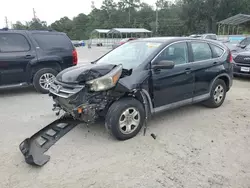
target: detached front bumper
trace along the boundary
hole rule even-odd
[[[81,122],[77,121],[70,117],[63,117],[51,123],[39,131],[29,138],[26,138],[19,146],[19,148],[23,155],[27,164],[38,166],[42,166],[48,162],[50,158],[48,155],[44,155],[44,153],[62,137],[80,123]]]

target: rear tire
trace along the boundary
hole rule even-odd
[[[33,86],[35,87],[36,91],[40,93],[45,94],[49,93],[49,88],[51,81],[55,78],[58,73],[57,71],[51,68],[41,68],[43,69],[39,69],[35,74],[33,78]]]
[[[227,88],[225,82],[221,79],[217,79],[214,83],[211,90],[210,94],[210,98],[206,101],[205,100],[204,105],[210,108],[216,108],[220,107],[223,103],[226,97]]]
[[[142,103],[137,100],[133,98],[123,98],[113,103],[110,107],[106,116],[105,122],[105,126],[106,128],[116,139],[121,140],[126,140],[131,138],[137,135],[144,123],[145,119],[145,112]]]

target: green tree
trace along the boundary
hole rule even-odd
[[[41,21],[41,20],[37,18],[33,18],[29,23],[28,21],[28,28],[32,30],[44,30],[48,29],[48,27],[46,21]]]
[[[13,29],[28,29],[27,23],[26,25],[23,24],[19,21],[16,22],[16,23],[12,25]]]
[[[23,24],[20,22],[13,23],[13,28],[18,29],[47,29],[51,28],[57,31],[64,32],[72,39],[87,39],[90,37],[90,33],[95,29],[106,29],[128,27],[142,27],[151,30],[155,32],[156,24],[156,9],[151,5],[144,3],[139,0],[104,0],[100,9],[92,6],[91,11],[88,15],[81,13],[72,19],[65,16],[48,26],[46,22],[38,19],[34,19]],[[158,20],[158,31],[157,35],[163,36],[188,35],[193,33],[216,32],[217,28],[217,22],[231,16],[241,13],[250,14],[250,0],[242,0],[238,1],[232,0],[175,0],[174,2],[171,0],[155,0],[157,6]],[[250,27],[250,23],[241,28],[241,32],[245,32]]]

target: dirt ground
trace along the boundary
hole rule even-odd
[[[28,137],[55,119],[55,115],[52,111],[52,100],[46,95],[38,94],[31,88],[0,91],[0,124],[1,128],[0,135],[0,188],[105,188],[158,188],[163,187],[172,188],[195,188],[199,187],[206,188],[250,188],[250,79],[234,79],[233,89],[229,92],[223,105],[217,109],[209,109],[199,105],[184,107],[157,115],[150,121],[146,137],[140,132],[135,138],[122,142],[114,140],[106,131],[102,123],[87,127],[83,125],[79,125],[48,150],[51,160],[41,168],[37,168],[27,165],[18,147],[21,141]],[[94,48],[92,49],[82,48],[78,50],[80,61],[84,62],[93,60],[108,50]],[[156,139],[151,138],[150,133],[156,134]]]

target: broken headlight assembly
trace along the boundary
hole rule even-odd
[[[85,83],[88,84],[90,86],[90,90],[93,91],[102,91],[107,90],[115,86],[119,79],[122,73],[122,65],[119,65],[117,66],[107,74],[103,76],[93,80],[91,80]]]

